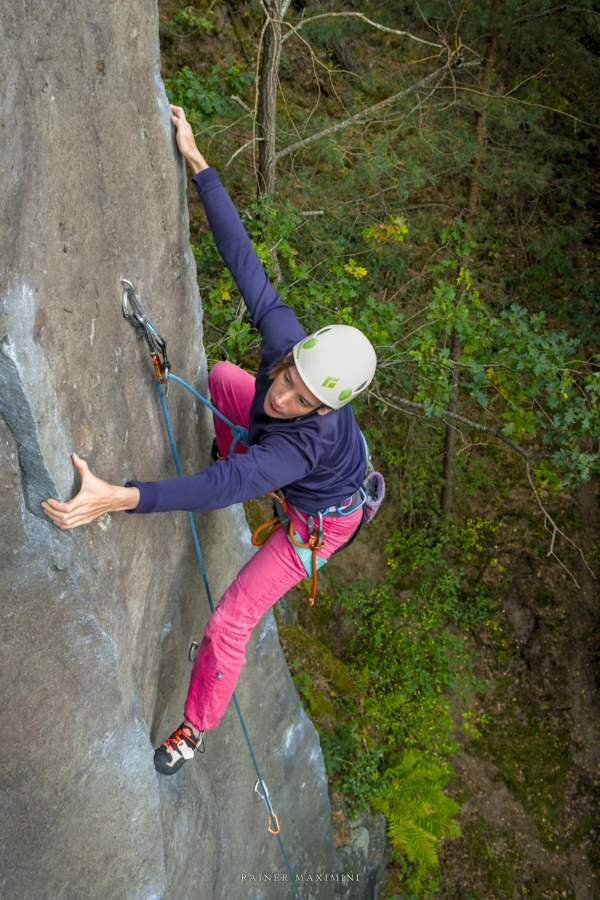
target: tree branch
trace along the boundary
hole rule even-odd
[[[335,133],[345,128],[374,117],[384,108],[397,102],[435,79],[439,78],[452,68],[462,68],[481,65],[479,61],[464,64],[448,61],[446,64],[409,87],[362,111],[332,126],[295,143],[280,151],[276,155],[277,161],[312,143],[317,140]]]
[[[586,8],[576,8],[565,5],[547,10],[524,16],[514,21],[514,25],[522,24],[529,21],[549,16],[563,12],[581,12],[598,14],[597,11]]]
[[[381,31],[399,36],[405,36],[417,42],[442,49],[443,45],[425,40],[405,31],[396,30],[380,24],[369,19],[363,14],[359,12],[328,12],[309,17],[301,20],[301,22],[294,26],[287,22],[281,22],[291,29],[282,39],[282,43],[306,25],[321,18],[347,17],[353,17],[361,19],[373,27]]]
[[[569,538],[558,526],[544,505],[531,475],[531,462],[540,459],[548,459],[547,455],[530,454],[521,447],[496,430],[472,421],[464,416],[444,410],[437,417],[441,419],[450,418],[462,423],[475,430],[490,434],[505,443],[522,457],[525,463],[527,478],[539,507],[544,517],[544,526],[551,536],[550,547],[546,557],[553,557],[572,579],[579,589],[579,584],[573,574],[564,564],[556,554],[554,550],[557,536],[563,537],[579,554],[586,568],[596,581],[595,575],[586,560],[582,549]],[[382,396],[374,391],[366,392],[376,399],[400,411],[422,418],[422,412],[426,411],[425,404],[396,397],[391,401],[387,395]]]
[[[582,549],[569,538],[557,525],[543,504],[530,472],[530,460],[525,460],[527,478],[544,518],[544,526],[551,536],[550,547],[546,556],[554,558],[574,581],[578,589],[579,585],[576,578],[555,553],[554,549],[557,535],[561,536],[577,550],[585,566],[594,579],[596,580],[594,573],[586,560]]]
[[[450,87],[440,86],[440,90],[450,89],[454,92],[459,91],[471,93],[493,100],[507,101],[529,106],[548,110],[560,115],[567,117],[583,125],[593,128],[599,128],[599,125],[582,120],[578,117],[561,110],[545,105],[523,100],[519,98],[513,97],[508,94],[501,94],[495,95],[461,85],[455,84]]]
[[[241,153],[247,148],[254,145],[258,142],[264,139],[261,137],[254,137],[240,147],[230,158],[226,164],[224,169],[228,169],[231,164],[237,156]]]
[[[526,462],[551,458],[547,454],[530,454],[519,445],[508,438],[500,431],[478,423],[459,414],[443,409],[436,418],[444,419],[449,418],[462,423],[475,430],[489,434],[500,440],[520,455]],[[372,396],[400,411],[407,412],[411,410],[418,410],[424,413],[428,410],[424,403],[412,401],[397,397],[389,398],[391,396],[378,394],[373,391],[368,391]]]

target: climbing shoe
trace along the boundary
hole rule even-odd
[[[203,731],[199,734],[198,738],[195,738],[190,727],[182,723],[171,736],[166,739],[154,752],[154,762],[155,768],[160,774],[167,775],[176,774],[186,761],[193,758],[195,752],[204,753]]]

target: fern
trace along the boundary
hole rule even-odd
[[[424,879],[438,870],[437,848],[441,838],[459,837],[461,833],[459,826],[452,818],[459,810],[459,805],[441,790],[447,782],[448,777],[443,767],[429,758],[411,749],[403,753],[395,766],[387,769],[381,778],[385,786],[371,801],[373,808],[384,814],[388,822],[388,832],[396,857],[406,859],[415,866]]]

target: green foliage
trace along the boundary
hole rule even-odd
[[[385,786],[372,800],[373,808],[385,815],[388,822],[388,831],[396,856],[406,858],[413,866],[413,890],[418,882],[423,883],[438,867],[437,847],[442,837],[452,838],[461,836],[460,828],[453,818],[461,807],[443,792],[443,788],[449,781],[446,768],[412,750],[402,753],[395,765],[387,769],[384,776]]]
[[[353,237],[346,247],[332,237],[325,224],[321,226],[323,251],[315,264],[308,263],[308,247],[300,239],[303,217],[289,204],[278,206],[268,197],[251,205],[248,228],[261,261],[272,275],[276,273],[272,250],[277,249],[279,270],[283,276],[279,289],[282,300],[293,307],[309,333],[325,321],[353,324],[362,329],[379,350],[378,387],[424,405],[426,417],[442,416],[451,401],[455,372],[459,369],[461,396],[464,404],[492,415],[491,423],[510,439],[547,457],[538,469],[540,479],[559,488],[585,482],[598,467],[597,441],[600,437],[600,371],[577,357],[578,341],[563,331],[549,331],[544,313],[531,314],[516,302],[495,314],[461,261],[478,250],[465,225],[460,221],[440,235],[441,258],[429,267],[430,289],[407,332],[404,313],[393,303],[384,302],[373,293],[373,271],[380,267],[384,243],[372,238],[397,227],[401,238],[406,232],[405,224],[371,226]],[[216,326],[220,335],[210,349],[210,356],[225,352],[229,359],[244,360],[255,341],[230,278],[206,236],[196,257],[202,261],[202,281],[207,278],[209,327]],[[462,350],[456,363],[450,356],[451,335],[460,337]],[[403,366],[398,364],[399,352],[404,358]]]
[[[211,33],[215,28],[213,19],[214,15],[212,10],[203,11],[196,8],[192,5],[186,5],[186,0],[182,0],[174,11],[172,23],[168,27],[171,32],[178,28],[187,33],[191,31],[198,32]]]
[[[353,818],[366,808],[381,784],[381,749],[375,744],[370,745],[361,737],[357,720],[346,720],[342,715],[334,730],[319,727],[320,741],[328,777],[337,785],[347,800],[349,815]],[[337,712],[339,716],[341,712],[338,704]]]
[[[450,755],[457,749],[448,697],[452,691],[466,697],[465,692],[474,687],[471,651],[464,638],[448,628],[449,622],[465,631],[487,622],[491,614],[491,605],[482,586],[467,578],[465,563],[480,564],[493,531],[487,523],[474,521],[461,530],[450,527],[409,532],[393,531],[387,546],[389,574],[384,582],[368,590],[358,585],[342,598],[342,603],[352,614],[354,633],[352,644],[352,667],[359,672],[371,688],[364,700],[364,711],[377,726],[383,745],[388,752],[395,752],[398,747],[415,747],[437,754]],[[451,555],[459,552],[466,557],[464,565],[452,564]]]
[[[201,76],[194,73],[189,66],[185,66],[172,79],[165,79],[165,86],[170,103],[182,107],[192,125],[197,125],[219,113],[224,112],[228,107],[220,88],[221,80],[219,66],[212,66],[207,73]]]
[[[220,65],[209,66],[203,75],[195,74],[187,64],[171,78],[164,78],[165,87],[170,103],[180,106],[184,109],[186,116],[193,126],[207,125],[217,116],[227,113],[231,107],[227,98],[230,95],[244,95],[254,78],[254,74],[227,58],[228,65],[224,68]]]
[[[345,662],[353,681],[341,680],[324,655],[324,647],[306,636],[302,647],[296,629],[285,626],[280,630],[287,654],[292,653],[291,669],[307,711],[312,715],[319,730],[327,774],[347,800],[351,816],[370,805],[386,815],[395,851],[404,868],[404,880],[415,896],[428,897],[436,882],[438,839],[460,834],[452,818],[459,807],[442,790],[453,770],[446,759],[459,748],[451,715],[452,697],[461,697],[466,706],[463,713],[464,729],[475,740],[487,719],[468,710],[469,696],[481,686],[472,673],[473,653],[466,639],[469,630],[490,620],[491,606],[481,586],[468,587],[483,564],[497,530],[484,520],[472,519],[461,529],[450,526],[413,533],[393,532],[387,545],[388,573],[381,585],[356,584],[350,592],[337,592],[332,602],[341,602],[353,634]],[[324,674],[332,688],[324,689]],[[463,566],[452,560],[460,555]]]

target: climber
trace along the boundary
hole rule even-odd
[[[310,514],[322,514],[323,545],[318,554],[324,560],[350,540],[362,521],[360,487],[366,474],[366,448],[349,404],[373,379],[377,357],[368,339],[357,329],[346,325],[325,326],[308,337],[291,309],[281,302],[255,252],[233,204],[217,176],[197,148],[191,127],[181,107],[171,106],[178,147],[190,167],[219,252],[234,277],[262,339],[262,356],[256,378],[229,362],[218,362],[211,370],[208,383],[214,405],[232,422],[249,428],[250,447],[238,443],[230,455],[231,434],[227,426],[215,416],[216,445],[223,460],[191,476],[154,482],[129,481],[123,488],[94,477],[84,460],[71,456],[82,480],[80,492],[66,504],[51,498],[42,503],[43,510],[61,530],[87,524],[106,512],[152,513],[179,510],[201,512],[222,508],[282,488],[288,503],[288,514],[303,542],[309,539]],[[218,725],[233,694],[253,627],[267,610],[308,573],[284,529],[276,530],[234,579],[211,615],[193,666],[182,725],[155,750],[155,767],[160,774],[174,774],[203,747],[203,732]]]

